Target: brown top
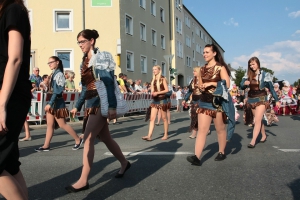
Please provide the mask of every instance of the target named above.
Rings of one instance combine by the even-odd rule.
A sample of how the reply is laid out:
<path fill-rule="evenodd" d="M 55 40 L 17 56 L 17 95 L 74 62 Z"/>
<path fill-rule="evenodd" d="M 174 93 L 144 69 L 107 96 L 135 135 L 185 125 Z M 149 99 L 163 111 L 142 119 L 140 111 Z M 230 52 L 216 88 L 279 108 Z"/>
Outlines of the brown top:
<path fill-rule="evenodd" d="M 221 71 L 222 66 L 218 65 L 217 65 L 208 68 L 205 66 L 200 69 L 201 71 L 201 75 L 203 83 L 212 82 L 216 82 L 221 81 L 220 71 Z M 216 87 L 214 86 L 210 86 L 206 88 L 205 89 L 204 93 L 213 93 L 215 91 Z"/>
<path fill-rule="evenodd" d="M 192 87 L 193 91 L 192 95 L 200 95 L 201 93 L 199 86 L 199 79 L 198 81 L 197 77 L 194 77 L 192 84 Z"/>
<path fill-rule="evenodd" d="M 250 85 L 250 90 L 261 90 L 259 88 L 259 84 L 257 80 L 256 79 L 252 79 L 252 82 L 251 80 L 249 87 Z"/>
<path fill-rule="evenodd" d="M 92 67 L 88 67 L 89 61 L 89 60 L 86 56 L 86 58 L 83 65 L 81 69 L 81 80 L 82 84 L 86 85 L 88 91 L 89 90 L 95 90 L 96 88 L 95 83 L 95 79 L 93 73 L 93 69 Z"/>

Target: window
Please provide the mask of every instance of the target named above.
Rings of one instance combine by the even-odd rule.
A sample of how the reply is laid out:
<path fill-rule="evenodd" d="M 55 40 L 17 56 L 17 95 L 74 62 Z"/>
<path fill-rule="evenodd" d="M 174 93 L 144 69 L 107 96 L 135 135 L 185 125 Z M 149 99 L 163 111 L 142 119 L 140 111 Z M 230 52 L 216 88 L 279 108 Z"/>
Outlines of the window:
<path fill-rule="evenodd" d="M 185 23 L 190 29 L 190 20 L 189 16 L 186 15 L 185 18 Z"/>
<path fill-rule="evenodd" d="M 197 60 L 196 62 L 197 66 L 201 66 L 201 62 Z"/>
<path fill-rule="evenodd" d="M 140 37 L 142 41 L 146 41 L 146 26 L 144 24 L 140 23 Z"/>
<path fill-rule="evenodd" d="M 165 36 L 163 35 L 161 35 L 161 48 L 164 49 L 165 49 Z"/>
<path fill-rule="evenodd" d="M 197 43 L 196 46 L 196 52 L 201 54 L 201 48 L 200 44 Z"/>
<path fill-rule="evenodd" d="M 204 35 L 204 40 L 207 44 L 207 37 L 208 36 Z"/>
<path fill-rule="evenodd" d="M 125 30 L 127 34 L 133 35 L 133 21 L 132 17 L 131 17 L 128 15 L 126 15 L 125 24 Z"/>
<path fill-rule="evenodd" d="M 134 71 L 134 56 L 133 52 L 127 51 L 126 54 L 126 67 L 128 71 Z"/>
<path fill-rule="evenodd" d="M 196 35 L 199 36 L 200 36 L 200 31 L 198 27 L 194 28 L 196 29 Z"/>
<path fill-rule="evenodd" d="M 193 61 L 195 61 L 195 50 L 193 50 Z"/>
<path fill-rule="evenodd" d="M 195 43 L 194 32 L 192 32 L 192 39 L 193 45 Z"/>
<path fill-rule="evenodd" d="M 186 45 L 189 47 L 191 47 L 191 38 L 188 36 L 186 36 Z"/>
<path fill-rule="evenodd" d="M 186 58 L 186 66 L 191 67 L 191 59 L 188 55 Z"/>
<path fill-rule="evenodd" d="M 55 50 L 55 54 L 61 61 L 62 59 L 62 63 L 65 70 L 66 69 L 73 70 L 74 68 L 74 64 L 73 62 L 74 58 L 73 54 L 73 50 L 67 49 L 58 49 L 60 50 Z"/>
<path fill-rule="evenodd" d="M 158 65 L 157 64 L 157 60 L 156 59 L 152 59 L 152 66 Z"/>
<path fill-rule="evenodd" d="M 181 42 L 179 41 L 177 41 L 176 46 L 176 53 L 178 57 L 183 58 L 183 47 Z"/>
<path fill-rule="evenodd" d="M 141 61 L 141 72 L 143 73 L 147 73 L 147 60 L 146 56 L 143 56 L 142 54 L 141 58 L 140 63 Z"/>
<path fill-rule="evenodd" d="M 156 5 L 155 1 L 151 0 L 150 7 L 150 11 L 153 16 L 156 16 Z"/>
<path fill-rule="evenodd" d="M 202 40 L 203 38 L 203 33 L 200 29 L 200 36 Z"/>
<path fill-rule="evenodd" d="M 162 62 L 161 69 L 162 75 L 165 76 L 166 76 L 166 66 L 165 62 Z"/>
<path fill-rule="evenodd" d="M 160 16 L 161 22 L 165 22 L 164 9 L 162 8 L 160 8 Z"/>
<path fill-rule="evenodd" d="M 152 29 L 152 36 L 151 34 L 152 45 L 155 46 L 157 45 L 157 35 L 156 31 Z"/>
<path fill-rule="evenodd" d="M 181 0 L 176 0 L 176 8 L 180 10 L 181 12 Z"/>
<path fill-rule="evenodd" d="M 72 31 L 73 29 L 73 15 L 72 10 L 55 10 L 54 13 L 54 30 L 57 31 Z"/>
<path fill-rule="evenodd" d="M 146 5 L 145 0 L 139 0 L 140 7 L 144 9 L 146 9 Z"/>
<path fill-rule="evenodd" d="M 177 16 L 176 18 L 176 31 L 181 34 L 182 34 L 182 25 L 181 18 L 180 20 Z"/>

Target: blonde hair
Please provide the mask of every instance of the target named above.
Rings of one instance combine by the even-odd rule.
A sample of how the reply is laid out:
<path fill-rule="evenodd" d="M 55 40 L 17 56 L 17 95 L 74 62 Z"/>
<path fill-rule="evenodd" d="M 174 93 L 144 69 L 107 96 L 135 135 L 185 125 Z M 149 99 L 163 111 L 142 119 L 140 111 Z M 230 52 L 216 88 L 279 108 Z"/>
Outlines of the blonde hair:
<path fill-rule="evenodd" d="M 130 83 L 131 86 L 133 83 L 132 79 L 128 79 L 127 82 Z"/>
<path fill-rule="evenodd" d="M 202 84 L 201 70 L 201 67 L 199 66 L 197 66 L 192 69 L 197 72 L 197 77 L 199 84 Z"/>
<path fill-rule="evenodd" d="M 159 73 L 155 76 L 154 72 L 153 75 L 153 77 L 151 83 L 151 88 L 153 86 L 154 87 L 153 83 L 154 85 L 154 82 L 155 78 L 157 80 L 156 84 L 158 92 L 159 90 L 160 92 L 160 85 L 161 71 L 161 67 L 159 65 L 155 65 L 154 67 L 153 65 L 153 68 L 156 67 L 159 69 Z"/>

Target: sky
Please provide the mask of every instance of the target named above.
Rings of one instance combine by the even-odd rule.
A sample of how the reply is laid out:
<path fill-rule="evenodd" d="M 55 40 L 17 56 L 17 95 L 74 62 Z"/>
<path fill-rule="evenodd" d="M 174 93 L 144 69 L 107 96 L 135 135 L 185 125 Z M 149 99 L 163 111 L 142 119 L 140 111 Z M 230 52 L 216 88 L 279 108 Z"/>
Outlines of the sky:
<path fill-rule="evenodd" d="M 274 76 L 280 80 L 287 80 L 292 84 L 300 78 L 300 0 L 215 0 L 211 1 L 197 0 L 183 0 L 183 3 L 220 46 L 225 50 L 224 56 L 226 63 L 230 63 L 232 67 L 236 69 L 240 66 L 247 70 L 247 64 L 249 59 L 254 56 L 258 57 L 261 63 L 261 67 L 265 67 L 274 71 Z"/>

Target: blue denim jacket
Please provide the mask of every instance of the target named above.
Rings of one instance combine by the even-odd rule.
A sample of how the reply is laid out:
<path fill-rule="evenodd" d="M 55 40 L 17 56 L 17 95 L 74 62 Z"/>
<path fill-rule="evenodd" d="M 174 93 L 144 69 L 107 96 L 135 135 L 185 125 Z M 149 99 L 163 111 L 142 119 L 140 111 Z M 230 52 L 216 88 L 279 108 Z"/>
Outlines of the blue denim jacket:
<path fill-rule="evenodd" d="M 217 85 L 215 92 L 213 93 L 214 97 L 214 104 L 221 105 L 222 107 L 222 109 L 225 113 L 228 119 L 227 122 L 228 123 L 227 128 L 227 140 L 229 141 L 234 133 L 236 121 L 235 123 L 235 110 L 232 98 L 229 93 L 226 85 L 226 81 L 224 80 L 222 80 L 218 82 Z"/>
<path fill-rule="evenodd" d="M 268 88 L 269 90 L 276 102 L 279 101 L 278 97 L 274 89 L 272 81 L 272 77 L 270 73 L 266 72 L 265 72 L 262 70 L 261 70 L 259 78 L 259 86 L 260 90 L 264 90 L 264 88 Z M 244 82 L 248 80 L 248 78 L 247 73 L 243 78 L 240 84 L 241 89 L 245 90 L 248 86 L 249 85 L 244 85 Z"/>
<path fill-rule="evenodd" d="M 193 92 L 193 90 L 191 86 L 192 82 L 194 79 L 191 79 L 191 80 L 188 87 L 189 90 L 188 91 L 185 95 L 184 98 L 185 101 L 188 101 Z"/>
<path fill-rule="evenodd" d="M 114 73 L 115 63 L 111 54 L 108 52 L 103 51 L 103 52 L 98 51 L 96 52 L 98 53 L 94 54 L 95 58 L 94 61 L 89 61 L 94 63 L 94 65 L 88 67 L 93 67 L 95 78 L 95 79 L 100 78 L 106 86 L 108 102 L 109 104 L 109 109 L 115 109 L 117 106 L 117 102 L 114 90 L 115 90 L 114 79 Z M 85 99 L 85 95 L 87 90 L 86 85 L 82 84 L 82 89 L 79 100 L 77 102 L 75 107 L 76 107 L 78 111 L 81 110 L 83 103 L 84 105 Z M 81 65 L 80 69 L 83 66 Z"/>
<path fill-rule="evenodd" d="M 51 89 L 53 94 L 50 100 L 47 104 L 48 104 L 52 107 L 55 102 L 55 101 L 57 97 L 61 97 L 64 90 L 65 82 L 65 78 L 63 73 L 58 69 L 56 69 L 53 73 L 51 79 Z"/>

